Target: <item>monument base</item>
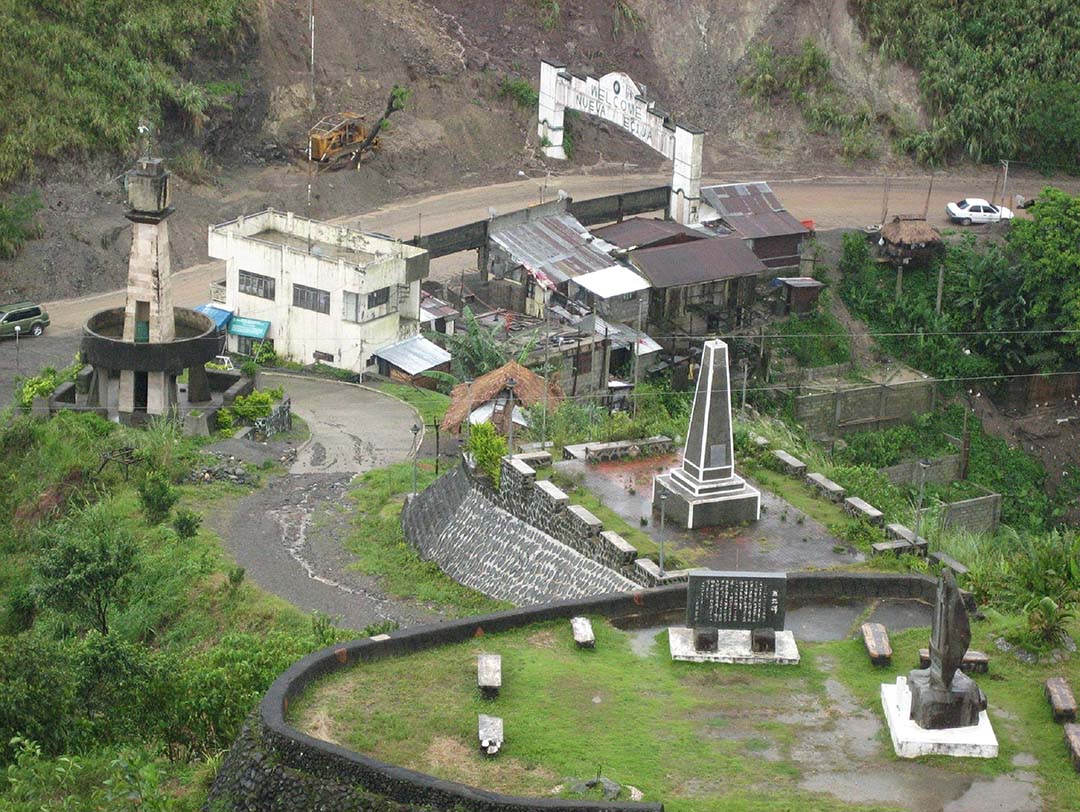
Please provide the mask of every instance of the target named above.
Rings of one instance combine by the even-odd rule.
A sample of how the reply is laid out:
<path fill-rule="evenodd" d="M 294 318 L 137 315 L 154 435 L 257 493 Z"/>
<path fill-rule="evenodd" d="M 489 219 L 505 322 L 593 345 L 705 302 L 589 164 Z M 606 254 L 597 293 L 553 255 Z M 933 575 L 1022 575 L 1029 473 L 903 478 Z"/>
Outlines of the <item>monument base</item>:
<path fill-rule="evenodd" d="M 924 729 L 910 719 L 911 694 L 906 677 L 899 676 L 894 684 L 881 684 L 881 699 L 896 755 L 903 758 L 914 758 L 927 755 L 945 755 L 957 757 L 994 758 L 998 756 L 998 743 L 986 710 L 980 713 L 978 725 L 945 729 Z"/>
<path fill-rule="evenodd" d="M 739 477 L 733 477 L 725 483 L 725 489 L 696 494 L 674 479 L 671 471 L 654 477 L 653 498 L 653 509 L 660 511 L 661 493 L 668 496 L 664 508 L 666 521 L 688 529 L 715 526 L 731 526 L 758 520 L 760 516 L 760 493 Z"/>
<path fill-rule="evenodd" d="M 669 627 L 669 648 L 673 660 L 692 662 L 713 662 L 733 664 L 762 664 L 797 665 L 800 661 L 800 656 L 792 631 L 775 631 L 775 651 L 756 652 L 752 650 L 750 630 L 719 630 L 716 651 L 700 651 L 695 648 L 694 630 L 687 627 Z"/>

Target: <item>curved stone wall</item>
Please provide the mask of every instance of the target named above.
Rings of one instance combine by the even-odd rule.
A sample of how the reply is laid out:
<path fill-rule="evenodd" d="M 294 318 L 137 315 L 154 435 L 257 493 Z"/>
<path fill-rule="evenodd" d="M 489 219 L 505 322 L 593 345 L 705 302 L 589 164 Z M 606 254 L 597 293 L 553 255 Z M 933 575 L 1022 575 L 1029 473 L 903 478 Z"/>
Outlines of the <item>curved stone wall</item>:
<path fill-rule="evenodd" d="M 291 727 L 285 718 L 289 702 L 313 682 L 336 671 L 365 662 L 471 639 L 479 634 L 499 632 L 535 623 L 594 613 L 614 620 L 648 620 L 685 608 L 686 584 L 542 605 L 400 631 L 378 639 L 364 639 L 314 652 L 293 665 L 273 683 L 231 750 L 211 788 L 207 808 L 219 812 L 306 812 L 317 808 L 384 811 L 435 809 L 457 812 L 545 811 L 582 812 L 662 812 L 663 804 L 593 802 L 508 796 L 440 779 L 419 772 L 390 765 L 305 734 Z M 790 573 L 787 596 L 794 601 L 830 600 L 851 597 L 914 598 L 932 602 L 936 594 L 936 581 L 926 576 L 890 574 Z"/>
<path fill-rule="evenodd" d="M 202 314 L 187 308 L 175 307 L 174 311 L 177 339 L 170 342 L 155 342 L 139 343 L 122 340 L 124 308 L 114 308 L 101 311 L 91 316 L 84 326 L 80 350 L 83 362 L 98 368 L 146 372 L 159 371 L 179 373 L 186 368 L 212 360 L 220 350 L 221 340 L 216 336 L 214 323 Z"/>

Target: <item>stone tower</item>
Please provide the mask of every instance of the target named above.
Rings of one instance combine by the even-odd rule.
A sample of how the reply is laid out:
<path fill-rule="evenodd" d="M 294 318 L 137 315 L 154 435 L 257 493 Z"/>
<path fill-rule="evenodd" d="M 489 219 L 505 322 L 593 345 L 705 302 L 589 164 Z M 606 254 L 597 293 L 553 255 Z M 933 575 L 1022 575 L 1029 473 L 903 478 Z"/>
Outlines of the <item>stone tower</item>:
<path fill-rule="evenodd" d="M 735 473 L 731 409 L 728 348 L 725 342 L 715 339 L 705 342 L 681 466 L 654 478 L 653 508 L 659 510 L 662 494 L 666 496 L 665 517 L 686 528 L 736 524 L 759 519 L 760 493 Z"/>
<path fill-rule="evenodd" d="M 128 209 L 126 215 L 133 227 L 123 324 L 123 341 L 137 343 L 170 343 L 177 337 L 172 299 L 170 249 L 167 218 L 174 211 L 170 204 L 169 174 L 159 158 L 141 158 L 135 168 L 127 173 Z M 118 410 L 122 415 L 143 412 L 149 415 L 163 415 L 175 408 L 177 401 L 176 374 L 167 370 L 141 371 L 127 369 L 120 372 Z"/>

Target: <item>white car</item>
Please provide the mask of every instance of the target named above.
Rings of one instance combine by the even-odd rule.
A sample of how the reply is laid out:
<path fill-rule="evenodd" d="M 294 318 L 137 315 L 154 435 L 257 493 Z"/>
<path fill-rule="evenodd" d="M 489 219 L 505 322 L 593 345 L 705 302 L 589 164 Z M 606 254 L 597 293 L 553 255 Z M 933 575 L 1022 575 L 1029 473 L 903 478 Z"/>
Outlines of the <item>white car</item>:
<path fill-rule="evenodd" d="M 965 225 L 970 225 L 974 223 L 990 223 L 1013 219 L 1014 215 L 1012 211 L 1006 207 L 994 205 L 983 199 L 969 198 L 955 203 L 949 202 L 946 207 L 946 213 L 952 221 Z"/>

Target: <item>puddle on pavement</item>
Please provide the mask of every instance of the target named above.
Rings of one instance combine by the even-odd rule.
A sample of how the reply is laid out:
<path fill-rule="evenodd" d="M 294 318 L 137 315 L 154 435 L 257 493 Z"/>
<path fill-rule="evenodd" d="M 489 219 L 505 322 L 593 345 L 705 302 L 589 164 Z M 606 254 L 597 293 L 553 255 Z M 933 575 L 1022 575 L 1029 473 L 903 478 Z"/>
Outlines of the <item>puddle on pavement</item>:
<path fill-rule="evenodd" d="M 922 770 L 899 767 L 880 767 L 849 772 L 823 772 L 810 775 L 800 782 L 800 787 L 808 791 L 826 793 L 848 803 L 861 803 L 874 802 L 891 804 L 919 812 L 943 812 L 943 802 L 950 802 L 965 795 L 972 783 L 972 777 L 936 771 L 932 775 Z"/>
<path fill-rule="evenodd" d="M 638 629 L 632 629 L 625 631 L 628 636 L 632 653 L 639 657 L 647 658 L 655 654 L 657 643 L 656 638 L 662 631 L 666 630 L 667 626 L 651 626 Z"/>

